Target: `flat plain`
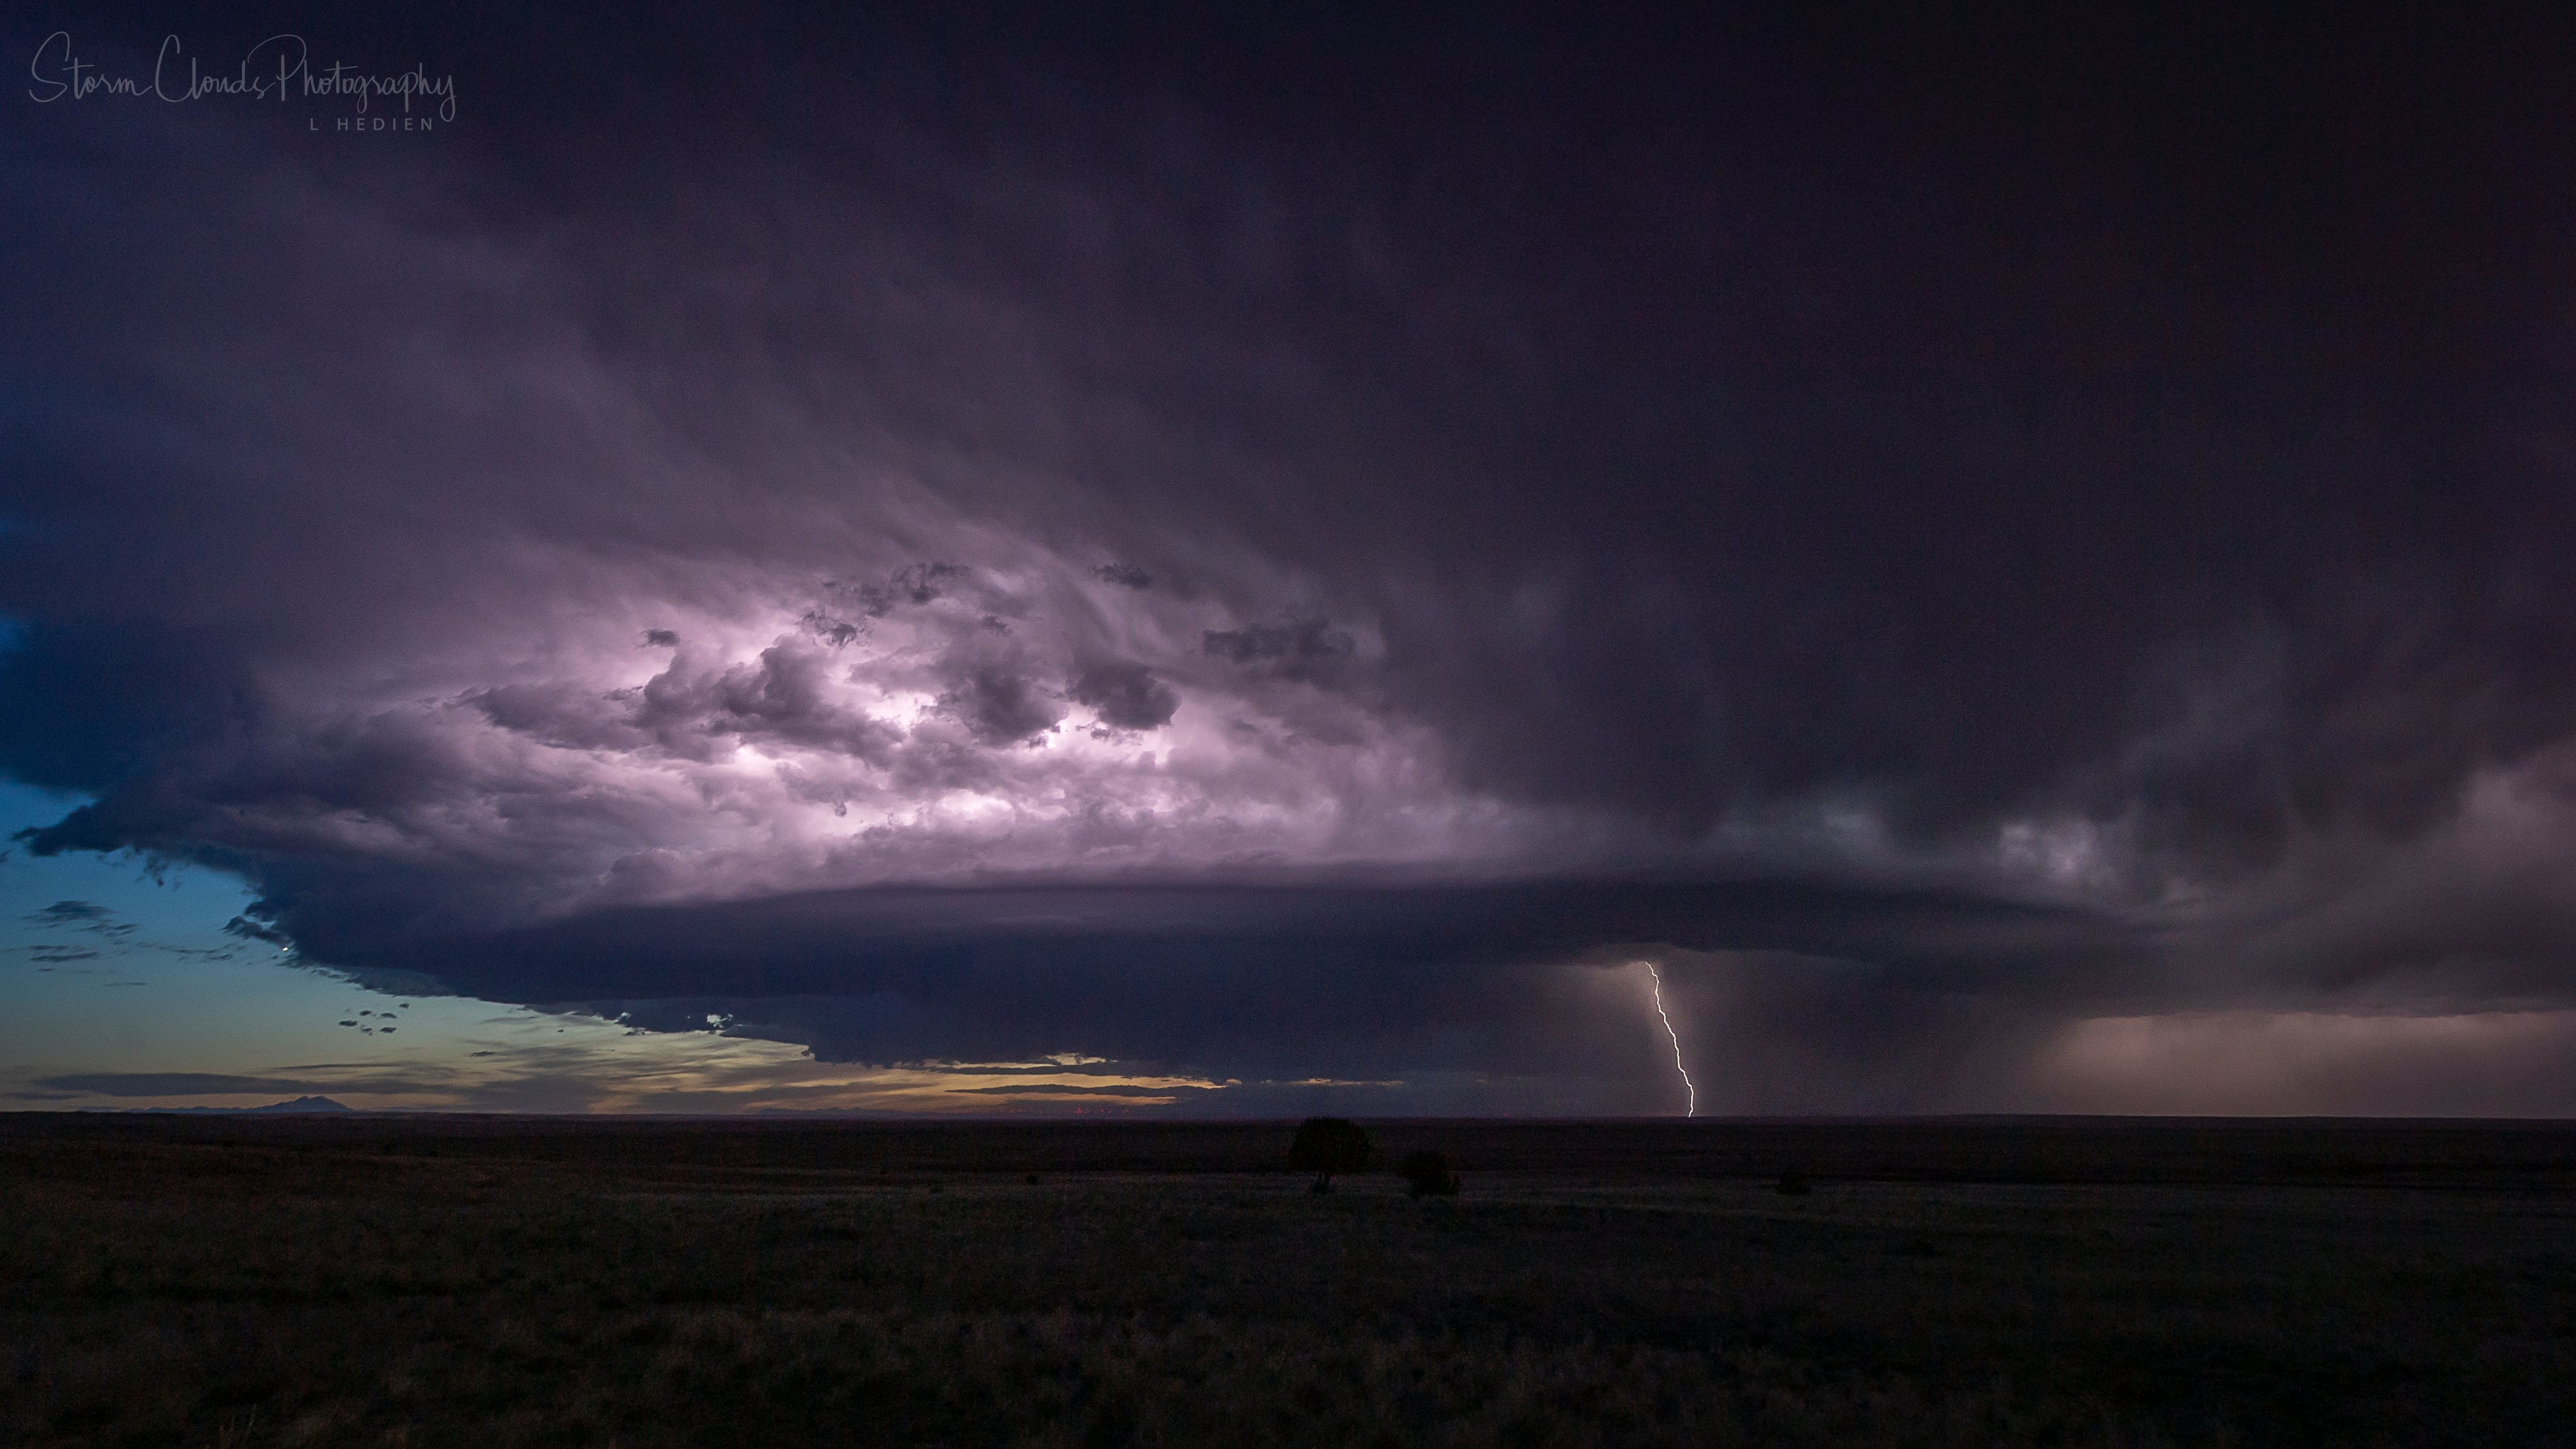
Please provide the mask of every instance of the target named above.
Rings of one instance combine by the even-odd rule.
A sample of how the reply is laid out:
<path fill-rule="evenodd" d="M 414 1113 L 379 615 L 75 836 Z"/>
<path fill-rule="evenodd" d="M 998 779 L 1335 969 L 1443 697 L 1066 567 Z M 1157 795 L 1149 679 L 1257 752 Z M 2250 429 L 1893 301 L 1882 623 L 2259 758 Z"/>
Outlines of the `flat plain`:
<path fill-rule="evenodd" d="M 1464 1170 L 1460 1197 L 1414 1199 L 1384 1170 L 1345 1177 L 1325 1196 L 1283 1167 L 1294 1123 L 900 1123 L 18 1114 L 0 1122 L 0 1443 L 36 1445 L 1022 1445 L 2576 1445 L 2576 1127 L 2569 1124 L 2166 1121 L 2085 1119 L 1649 1123 L 1367 1122 L 1380 1164 L 1434 1147 Z"/>

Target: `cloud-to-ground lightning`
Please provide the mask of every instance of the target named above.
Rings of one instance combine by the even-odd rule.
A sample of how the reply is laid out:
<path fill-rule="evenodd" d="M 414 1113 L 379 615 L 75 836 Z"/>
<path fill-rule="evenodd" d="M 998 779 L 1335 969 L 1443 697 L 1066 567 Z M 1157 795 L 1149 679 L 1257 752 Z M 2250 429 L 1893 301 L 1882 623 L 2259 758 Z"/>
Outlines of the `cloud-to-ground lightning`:
<path fill-rule="evenodd" d="M 1654 1006 L 1672 1043 L 1676 1067 L 1688 1093 L 1686 1116 L 1696 1116 L 1696 1095 L 1695 1088 L 1683 1063 L 1677 1034 L 1664 1007 L 1661 996 L 1659 970 L 1652 961 L 1640 963 L 1646 965 L 1652 982 Z"/>

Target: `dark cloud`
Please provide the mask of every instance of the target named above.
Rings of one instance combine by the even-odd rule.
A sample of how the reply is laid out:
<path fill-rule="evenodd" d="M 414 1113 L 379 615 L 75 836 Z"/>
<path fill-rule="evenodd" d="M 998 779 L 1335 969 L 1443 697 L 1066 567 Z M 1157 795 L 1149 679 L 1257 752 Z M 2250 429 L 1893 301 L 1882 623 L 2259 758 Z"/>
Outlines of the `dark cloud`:
<path fill-rule="evenodd" d="M 238 1094 L 305 1093 L 316 1089 L 302 1080 L 203 1073 L 74 1073 L 38 1079 L 32 1084 L 60 1091 L 115 1097 L 148 1097 Z"/>
<path fill-rule="evenodd" d="M 1103 724 L 1122 730 L 1151 730 L 1169 723 L 1178 704 L 1178 696 L 1140 664 L 1102 664 L 1084 671 L 1074 682 L 1069 695 L 1075 702 L 1094 708 Z"/>
<path fill-rule="evenodd" d="M 1055 724 L 1062 712 L 1035 683 L 1003 664 L 984 664 L 971 668 L 956 689 L 942 699 L 954 708 L 978 741 L 988 746 L 1018 743 Z"/>
<path fill-rule="evenodd" d="M 242 726 L 256 705 L 239 657 L 214 638 L 193 637 L 185 621 L 97 616 L 99 601 L 82 590 L 52 601 L 69 609 L 48 608 L 45 596 L 30 590 L 5 605 L 39 621 L 8 649 L 0 676 L 0 720 L 8 724 L 5 766 L 10 778 L 49 789 L 92 792 L 160 766 Z M 32 541 L 21 534 L 9 541 L 24 550 Z"/>
<path fill-rule="evenodd" d="M 1093 1096 L 1119 1098 L 1174 1098 L 1186 1100 L 1205 1096 L 1224 1089 L 1191 1085 L 1155 1086 L 1132 1085 L 1080 1086 L 1045 1084 L 1022 1084 L 1002 1086 L 946 1089 L 955 1094 L 1023 1097 L 1032 1096 Z"/>
<path fill-rule="evenodd" d="M 332 1093 L 381 1095 L 430 1094 L 474 1100 L 479 1095 L 503 1099 L 515 1084 L 450 1081 L 435 1075 L 419 1077 L 387 1072 L 372 1063 L 332 1064 L 340 1069 L 327 1077 L 179 1072 L 96 1072 L 61 1074 L 34 1079 L 28 1084 L 50 1092 L 118 1098 L 185 1097 L 228 1095 L 319 1097 Z"/>
<path fill-rule="evenodd" d="M 1677 946 L 1750 945 L 1872 960 L 1869 979 L 1929 996 L 2082 999 L 2092 977 L 2143 964 L 2152 943 L 2117 922 L 2062 908 L 2000 905 L 1941 891 L 1856 889 L 1774 881 L 1670 885 L 1596 881 L 1474 887 L 1212 886 L 849 891 L 604 913 L 509 932 L 426 938 L 389 949 L 373 924 L 314 911 L 289 915 L 308 952 L 439 972 L 470 993 L 567 1003 L 663 1030 L 696 1029 L 718 1014 L 734 1033 L 802 1042 L 827 1059 L 885 1063 L 929 1056 L 971 1061 L 1029 1060 L 1066 1049 L 1220 1075 L 1385 1077 L 1432 1064 L 1418 1054 L 1435 1040 L 1449 1069 L 1494 1071 L 1597 1060 L 1604 1016 L 1622 1032 L 1646 1020 L 1643 1001 L 1584 1005 L 1586 977 Z M 1637 942 L 1635 952 L 1599 952 L 1609 940 Z"/>
<path fill-rule="evenodd" d="M 2557 563 L 2576 534 L 2566 402 L 2576 205 L 2547 15 L 2062 17 L 2030 26 L 1860 12 L 1605 23 L 1590 14 L 995 19 L 893 5 L 834 22 L 568 12 L 538 33 L 501 14 L 407 27 L 399 48 L 462 70 L 475 118 L 413 151 L 328 149 L 244 113 L 12 109 L 0 124 L 0 200 L 55 221 L 0 241 L 27 294 L 0 324 L 7 408 L 0 773 L 97 800 L 27 838 L 35 851 L 145 849 L 241 872 L 312 961 L 428 973 L 506 1000 L 715 1000 L 843 1054 L 1055 1048 L 1350 1072 L 1569 1070 L 1594 1037 L 1551 1038 L 1597 954 L 1628 944 L 1708 953 L 1685 997 L 1776 1075 L 1747 1101 L 1930 1101 L 1943 1071 L 1993 1074 L 2072 1013 L 2376 1001 L 2429 1012 L 2576 1000 L 2576 912 L 2559 882 L 2576 839 L 2576 600 Z M 99 23 L 102 64 L 159 40 Z"/>
<path fill-rule="evenodd" d="M 138 929 L 133 923 L 119 920 L 114 911 L 92 902 L 73 900 L 62 900 L 20 918 L 25 924 L 39 928 L 70 929 L 105 938 L 120 945 L 128 944 Z M 36 831 L 24 832 L 25 838 L 39 838 Z"/>
<path fill-rule="evenodd" d="M 756 661 L 713 672 L 683 675 L 678 664 L 644 684 L 635 698 L 632 724 L 670 749 L 681 741 L 734 739 L 812 745 L 835 753 L 863 758 L 880 757 L 895 744 L 896 733 L 880 721 L 834 705 L 827 697 L 826 684 L 832 665 L 828 653 L 783 642 L 761 652 Z"/>
<path fill-rule="evenodd" d="M 969 572 L 965 566 L 951 562 L 922 562 L 903 566 L 883 581 L 832 584 L 832 592 L 849 597 L 866 616 L 879 619 L 900 605 L 924 606 L 942 597 L 953 582 L 963 580 Z"/>
<path fill-rule="evenodd" d="M 255 940 L 281 946 L 291 945 L 291 938 L 286 933 L 247 915 L 236 915 L 226 922 L 223 928 L 225 934 L 248 940 Z"/>
<path fill-rule="evenodd" d="M 1309 619 L 1290 623 L 1202 633 L 1202 649 L 1206 654 L 1235 663 L 1282 661 L 1297 663 L 1348 656 L 1354 650 L 1350 635 L 1334 630 L 1323 619 Z"/>

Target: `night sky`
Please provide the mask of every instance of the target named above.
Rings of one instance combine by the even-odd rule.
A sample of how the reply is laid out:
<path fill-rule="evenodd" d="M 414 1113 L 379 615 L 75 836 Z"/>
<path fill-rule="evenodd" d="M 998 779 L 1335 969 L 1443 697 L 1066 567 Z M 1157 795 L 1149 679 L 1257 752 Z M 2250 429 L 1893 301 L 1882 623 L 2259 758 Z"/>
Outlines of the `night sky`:
<path fill-rule="evenodd" d="M 0 805 L 0 1106 L 250 1105 L 309 1092 L 360 1105 L 529 1110 L 1641 1114 L 1700 1113 L 2127 1112 L 2576 1115 L 2576 31 L 2541 8 L 2181 7 L 1414 10 L 858 7 L 830 18 L 547 6 L 353 12 L 76 6 L 11 19 L 0 147 Z M 267 77 L 268 94 L 144 95 L 160 74 Z M 308 91 L 329 68 L 426 91 Z"/>

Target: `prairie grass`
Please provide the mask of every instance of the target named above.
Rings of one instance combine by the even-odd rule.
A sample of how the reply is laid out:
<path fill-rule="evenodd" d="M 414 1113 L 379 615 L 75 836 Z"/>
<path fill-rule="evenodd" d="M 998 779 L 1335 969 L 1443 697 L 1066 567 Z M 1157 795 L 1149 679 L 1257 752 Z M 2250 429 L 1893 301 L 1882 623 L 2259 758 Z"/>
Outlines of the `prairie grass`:
<path fill-rule="evenodd" d="M 1518 1160 L 1497 1136 L 1459 1199 L 1409 1200 L 1391 1175 L 1353 1175 L 1324 1197 L 1287 1172 L 1080 1170 L 964 1136 L 914 1140 L 855 1128 L 740 1155 L 745 1137 L 673 1124 L 631 1139 L 494 1123 L 429 1143 L 416 1124 L 142 1126 L 17 1119 L 0 1133 L 0 1443 L 40 1445 L 1405 1445 L 1982 1445 L 2563 1444 L 2576 1408 L 2576 1206 L 2545 1148 L 2509 1171 L 2485 1157 L 2452 1174 L 2281 1171 L 2277 1157 L 2173 1180 L 2006 1182 L 1817 1176 L 1807 1197 L 1776 1193 L 1778 1165 L 1733 1177 L 1676 1171 L 1654 1156 L 1572 1152 L 1584 1127 L 1535 1128 Z M 1241 1157 L 1284 1156 L 1287 1128 L 1237 1128 Z"/>

